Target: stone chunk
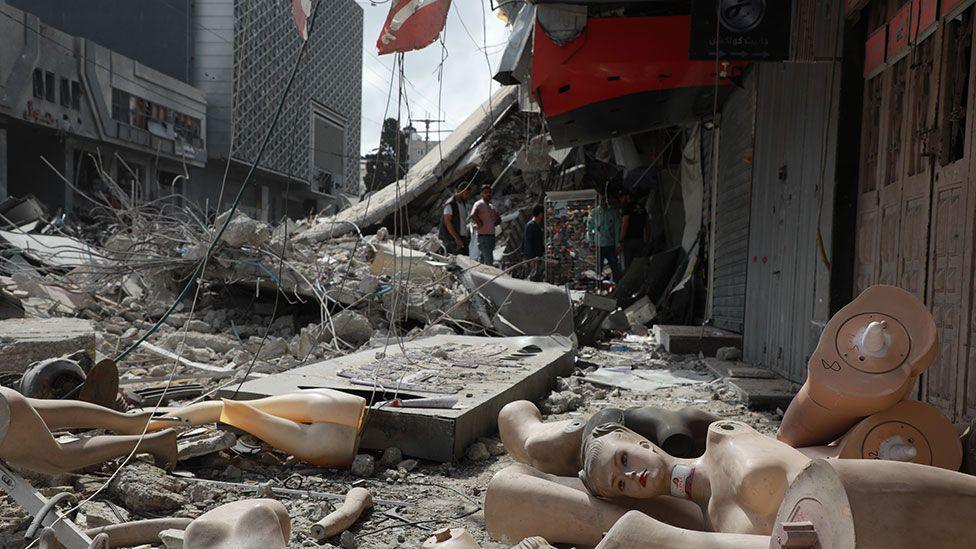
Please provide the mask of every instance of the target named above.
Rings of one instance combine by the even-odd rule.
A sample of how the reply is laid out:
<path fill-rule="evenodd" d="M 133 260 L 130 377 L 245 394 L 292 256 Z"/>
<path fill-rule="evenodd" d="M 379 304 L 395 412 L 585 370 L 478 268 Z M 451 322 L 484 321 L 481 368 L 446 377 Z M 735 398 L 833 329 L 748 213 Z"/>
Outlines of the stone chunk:
<path fill-rule="evenodd" d="M 164 530 L 159 533 L 159 538 L 167 549 L 183 549 L 184 545 L 184 530 L 172 529 Z"/>
<path fill-rule="evenodd" d="M 64 356 L 83 351 L 93 360 L 95 351 L 95 333 L 92 323 L 86 319 L 68 318 L 59 318 L 39 319 L 21 318 L 0 321 L 0 353 L 3 357 L 0 372 L 23 373 L 28 366 L 38 361 Z"/>
<path fill-rule="evenodd" d="M 365 454 L 361 454 L 356 456 L 351 466 L 351 473 L 355 476 L 363 478 L 372 477 L 375 470 L 375 460 L 372 455 Z"/>
<path fill-rule="evenodd" d="M 545 414 L 559 414 L 575 410 L 583 404 L 583 398 L 577 393 L 570 391 L 565 391 L 561 392 L 553 392 L 540 404 L 540 411 Z"/>
<path fill-rule="evenodd" d="M 379 461 L 379 465 L 383 467 L 392 467 L 402 461 L 403 459 L 402 451 L 396 447 L 390 447 L 385 450 Z"/>
<path fill-rule="evenodd" d="M 130 519 L 129 514 L 126 510 L 118 507 L 116 507 L 114 511 L 108 503 L 99 501 L 89 501 L 82 506 L 80 510 L 80 516 L 76 521 L 80 527 L 88 529 L 101 527 L 126 522 Z"/>
<path fill-rule="evenodd" d="M 236 437 L 233 433 L 224 431 L 209 430 L 200 434 L 186 437 L 179 440 L 177 444 L 178 450 L 177 456 L 180 461 L 221 451 L 229 448 L 236 443 Z"/>
<path fill-rule="evenodd" d="M 717 350 L 715 355 L 717 359 L 725 361 L 736 361 L 741 359 L 742 355 L 741 350 L 735 347 L 728 346 L 730 347 L 722 347 Z"/>
<path fill-rule="evenodd" d="M 187 504 L 186 491 L 186 483 L 169 476 L 161 469 L 143 462 L 134 461 L 121 470 L 109 486 L 109 492 L 130 510 L 140 512 L 161 512 L 175 510 Z"/>
<path fill-rule="evenodd" d="M 466 457 L 471 461 L 476 462 L 483 461 L 489 458 L 490 454 L 486 446 L 483 442 L 476 442 L 467 448 Z"/>
<path fill-rule="evenodd" d="M 353 345 L 361 345 L 371 338 L 374 330 L 368 319 L 360 313 L 348 309 L 339 313 L 332 318 L 332 324 L 335 328 L 335 332 L 337 336 L 344 341 Z"/>

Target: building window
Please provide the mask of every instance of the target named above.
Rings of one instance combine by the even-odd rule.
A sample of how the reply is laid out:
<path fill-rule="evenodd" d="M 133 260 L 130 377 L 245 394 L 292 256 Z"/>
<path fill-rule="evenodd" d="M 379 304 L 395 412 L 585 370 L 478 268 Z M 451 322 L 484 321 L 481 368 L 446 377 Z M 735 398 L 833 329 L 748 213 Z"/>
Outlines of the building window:
<path fill-rule="evenodd" d="M 44 75 L 42 70 L 36 67 L 33 72 L 33 96 L 38 99 L 44 99 Z"/>
<path fill-rule="evenodd" d="M 332 194 L 344 189 L 344 181 L 345 125 L 338 116 L 330 115 L 323 107 L 321 112 L 317 109 L 312 112 L 313 121 L 312 152 L 313 166 L 311 182 L 314 191 L 325 194 Z"/>
<path fill-rule="evenodd" d="M 44 87 L 45 95 L 45 99 L 51 103 L 55 103 L 57 99 L 56 96 L 56 92 L 55 75 L 50 72 L 45 72 L 45 82 Z"/>
<path fill-rule="evenodd" d="M 130 124 L 130 95 L 127 93 L 121 90 L 113 88 L 112 99 L 112 118 L 115 120 L 126 124 Z"/>
<path fill-rule="evenodd" d="M 173 119 L 175 134 L 184 141 L 192 144 L 195 140 L 199 140 L 201 136 L 201 120 L 181 113 L 174 112 Z"/>
<path fill-rule="evenodd" d="M 82 90 L 79 81 L 71 81 L 71 107 L 73 110 L 80 111 L 81 107 Z"/>
<path fill-rule="evenodd" d="M 71 104 L 71 96 L 69 80 L 67 78 L 61 77 L 60 80 L 60 103 L 62 107 L 70 108 Z"/>

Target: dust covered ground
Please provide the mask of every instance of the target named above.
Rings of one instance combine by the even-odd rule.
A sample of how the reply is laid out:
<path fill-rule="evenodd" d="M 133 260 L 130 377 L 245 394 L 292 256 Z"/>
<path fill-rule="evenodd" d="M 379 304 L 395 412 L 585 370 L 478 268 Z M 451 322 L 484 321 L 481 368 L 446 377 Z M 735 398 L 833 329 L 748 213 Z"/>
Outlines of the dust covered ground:
<path fill-rule="evenodd" d="M 251 497 L 276 497 L 288 507 L 292 521 L 291 547 L 326 547 L 331 546 L 371 548 L 419 547 L 433 531 L 445 526 L 466 528 L 484 548 L 509 547 L 490 540 L 485 529 L 483 508 L 485 491 L 493 474 L 514 462 L 504 451 L 496 436 L 483 441 L 485 452 L 480 448 L 459 463 L 447 464 L 419 461 L 413 468 L 408 456 L 387 455 L 388 461 L 398 462 L 390 467 L 381 467 L 382 453 L 375 453 L 375 472 L 367 478 L 359 478 L 350 471 L 311 468 L 268 449 L 252 456 L 226 451 L 180 463 L 175 474 L 169 475 L 147 463 L 135 465 L 136 473 L 127 474 L 126 483 L 115 482 L 82 508 L 77 522 L 89 525 L 166 516 L 195 517 L 221 504 Z M 767 434 L 773 434 L 778 426 L 777 414 L 750 411 L 725 390 L 720 380 L 710 383 L 662 389 L 650 394 L 596 386 L 581 380 L 582 375 L 596 367 L 625 366 L 647 369 L 689 369 L 708 372 L 701 360 L 695 356 L 666 355 L 650 337 L 629 336 L 599 347 L 579 349 L 575 376 L 558 380 L 557 387 L 563 397 L 579 395 L 571 399 L 574 410 L 546 416 L 547 421 L 587 416 L 607 407 L 655 406 L 672 409 L 695 405 L 720 417 L 742 421 Z M 308 535 L 311 524 L 328 514 L 339 502 L 300 493 L 305 491 L 344 494 L 352 485 L 368 488 L 376 500 L 391 500 L 402 504 L 376 504 L 351 530 L 344 539 L 334 538 L 323 545 Z M 91 495 L 115 468 L 110 464 L 85 474 L 33 478 L 33 484 L 49 495 L 62 491 L 74 492 L 80 499 Z M 0 547 L 24 547 L 23 535 L 31 519 L 7 498 L 0 509 Z M 181 481 L 179 476 L 252 485 L 250 489 L 186 479 Z M 283 494 L 275 489 L 296 490 Z"/>

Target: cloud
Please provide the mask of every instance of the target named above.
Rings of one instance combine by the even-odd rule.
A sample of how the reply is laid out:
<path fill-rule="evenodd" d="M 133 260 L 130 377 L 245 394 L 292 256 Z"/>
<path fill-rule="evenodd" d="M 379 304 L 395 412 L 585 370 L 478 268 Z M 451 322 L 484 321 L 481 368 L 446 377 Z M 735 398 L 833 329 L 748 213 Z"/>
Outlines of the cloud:
<path fill-rule="evenodd" d="M 491 10 L 488 0 L 453 0 L 445 30 L 447 55 L 443 73 L 443 86 L 441 90 L 436 72 L 443 52 L 440 43 L 436 42 L 422 50 L 405 53 L 404 70 L 407 81 L 404 87 L 406 101 L 401 105 L 400 116 L 404 126 L 409 119 L 442 119 L 441 129 L 454 129 L 500 85 L 491 79 L 508 39 L 509 31 Z M 377 146 L 385 111 L 388 117 L 397 118 L 397 75 L 391 74 L 394 62 L 394 55 L 377 56 L 375 44 L 390 7 L 389 2 L 373 6 L 367 0 L 357 0 L 364 10 L 362 130 L 361 149 L 364 154 Z M 424 124 L 415 122 L 414 126 L 423 132 Z M 433 141 L 440 135 L 448 135 L 431 133 L 430 137 Z M 394 85 L 390 94 L 391 78 Z M 438 129 L 433 123 L 430 130 Z"/>

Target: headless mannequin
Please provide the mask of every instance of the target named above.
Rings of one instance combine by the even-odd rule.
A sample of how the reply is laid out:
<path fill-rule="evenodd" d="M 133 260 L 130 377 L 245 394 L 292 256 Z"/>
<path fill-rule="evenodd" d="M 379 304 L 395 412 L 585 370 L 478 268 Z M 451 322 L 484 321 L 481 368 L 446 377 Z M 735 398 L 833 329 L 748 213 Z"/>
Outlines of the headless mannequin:
<path fill-rule="evenodd" d="M 923 303 L 907 292 L 897 287 L 878 285 L 870 287 L 832 317 L 822 333 L 817 347 L 808 363 L 808 378 L 786 411 L 777 436 L 782 441 L 794 447 L 814 446 L 828 444 L 846 432 L 861 419 L 889 408 L 906 397 L 913 387 L 918 376 L 932 364 L 938 351 L 938 339 L 934 319 Z"/>
<path fill-rule="evenodd" d="M 255 435 L 272 446 L 311 464 L 323 467 L 343 467 L 352 464 L 358 445 L 358 434 L 365 409 L 365 399 L 346 393 L 325 389 L 314 389 L 245 402 L 225 400 L 198 403 L 166 414 L 164 418 L 179 419 L 190 424 L 197 425 L 220 421 Z M 150 428 L 158 428 L 166 424 L 162 421 L 153 421 Z"/>
<path fill-rule="evenodd" d="M 641 547 L 652 547 L 656 549 L 683 549 L 692 548 L 731 549 L 769 549 L 770 536 L 703 532 L 681 529 L 654 519 L 642 513 L 631 511 L 626 514 L 612 527 L 596 549 L 631 549 Z"/>
<path fill-rule="evenodd" d="M 152 455 L 157 465 L 163 468 L 170 468 L 176 464 L 176 432 L 170 430 L 146 435 L 139 444 L 139 435 L 149 419 L 149 414 L 135 415 L 124 414 L 84 402 L 29 399 L 8 388 L 0 387 L 0 458 L 15 466 L 40 473 L 51 474 L 72 471 L 99 464 L 111 459 L 128 455 L 138 445 L 138 450 Z M 108 435 L 91 437 L 71 442 L 61 443 L 55 440 L 50 431 L 75 428 L 104 429 L 130 434 L 120 436 Z"/>
<path fill-rule="evenodd" d="M 620 425 L 608 424 L 597 427 L 583 443 L 584 469 L 580 475 L 589 491 L 599 497 L 644 499 L 670 495 L 687 498 L 699 505 L 705 516 L 707 530 L 724 533 L 768 535 L 772 530 L 780 503 L 790 484 L 809 459 L 798 451 L 774 439 L 762 435 L 741 422 L 722 421 L 710 425 L 705 454 L 698 459 L 678 459 L 667 454 L 642 437 Z"/>
<path fill-rule="evenodd" d="M 218 507 L 193 520 L 185 531 L 183 548 L 189 549 L 286 549 L 290 536 L 290 520 L 287 509 L 280 502 L 270 499 L 252 499 L 229 503 Z"/>
<path fill-rule="evenodd" d="M 638 433 L 673 456 L 680 457 L 699 457 L 704 451 L 707 427 L 719 418 L 696 408 L 685 408 L 676 412 L 653 407 L 641 407 L 624 410 L 612 408 L 596 413 L 585 424 L 579 419 L 543 423 L 541 414 L 535 405 L 527 401 L 515 401 L 505 406 L 499 413 L 499 429 L 500 437 L 507 450 L 516 461 L 530 465 L 543 472 L 563 476 L 575 476 L 582 464 L 580 460 L 580 448 L 583 437 L 597 426 L 606 423 L 619 423 Z"/>
<path fill-rule="evenodd" d="M 971 526 L 976 520 L 976 477 L 934 467 L 888 461 L 850 460 L 814 460 L 804 468 L 790 487 L 779 510 L 771 548 L 796 547 L 879 549 L 912 549 L 920 547 L 976 547 L 976 533 Z M 793 544 L 794 537 L 802 537 L 807 544 Z"/>
<path fill-rule="evenodd" d="M 902 401 L 885 411 L 869 416 L 856 425 L 834 444 L 826 446 L 799 448 L 800 452 L 812 459 L 820 458 L 873 459 L 908 462 L 939 467 L 953 471 L 958 470 L 962 461 L 962 448 L 956 429 L 940 411 L 930 405 L 915 401 Z"/>
<path fill-rule="evenodd" d="M 494 475 L 486 491 L 484 511 L 486 527 L 491 537 L 502 542 L 515 543 L 528 537 L 539 536 L 554 544 L 564 543 L 584 547 L 594 547 L 604 534 L 626 512 L 633 509 L 682 528 L 698 530 L 703 527 L 702 514 L 699 508 L 691 502 L 669 497 L 640 500 L 623 499 L 612 502 L 592 496 L 585 490 L 581 481 L 574 477 L 560 477 L 540 472 L 523 463 L 507 467 Z"/>

